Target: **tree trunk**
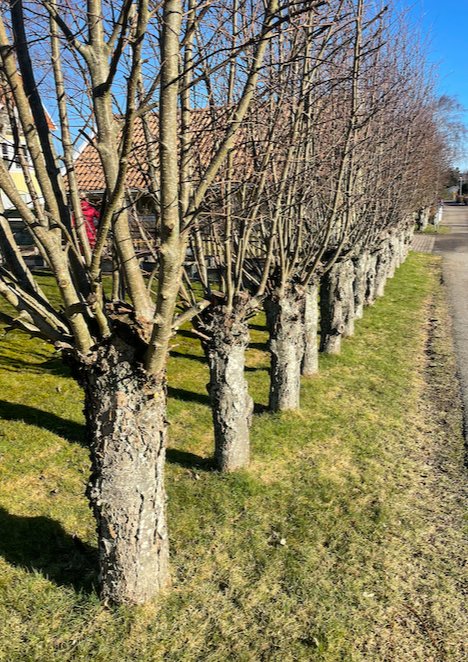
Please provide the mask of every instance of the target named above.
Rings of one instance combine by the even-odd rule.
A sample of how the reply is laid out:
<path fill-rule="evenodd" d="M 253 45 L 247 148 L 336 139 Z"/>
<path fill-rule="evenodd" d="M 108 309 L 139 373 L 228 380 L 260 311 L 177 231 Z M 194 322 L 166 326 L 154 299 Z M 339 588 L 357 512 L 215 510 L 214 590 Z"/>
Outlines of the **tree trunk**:
<path fill-rule="evenodd" d="M 319 370 L 318 349 L 318 284 L 314 283 L 309 285 L 305 295 L 304 316 L 304 353 L 302 361 L 302 374 L 305 376 L 311 376 L 317 374 Z"/>
<path fill-rule="evenodd" d="M 366 306 L 374 304 L 376 296 L 375 293 L 376 288 L 375 287 L 376 270 L 377 262 L 377 255 L 375 252 L 369 254 L 368 260 L 366 280 L 366 290 L 365 299 L 364 303 Z"/>
<path fill-rule="evenodd" d="M 344 320 L 345 327 L 343 333 L 343 337 L 350 337 L 354 335 L 355 308 L 354 289 L 354 284 L 355 274 L 353 260 L 348 260 L 342 263 L 340 278 L 344 294 L 343 302 Z"/>
<path fill-rule="evenodd" d="M 202 341 L 210 371 L 210 382 L 208 386 L 211 402 L 214 427 L 215 447 L 215 457 L 218 468 L 222 471 L 229 472 L 248 466 L 250 457 L 250 443 L 249 432 L 253 411 L 253 401 L 248 391 L 248 384 L 245 378 L 245 352 L 249 342 L 249 331 L 246 319 L 246 310 L 226 314 L 224 306 L 208 308 L 200 315 L 203 332 L 210 339 Z"/>
<path fill-rule="evenodd" d="M 166 522 L 166 497 L 164 483 L 165 446 L 166 438 L 166 388 L 164 380 L 152 377 L 144 370 L 136 349 L 120 339 L 114 339 L 98 349 L 93 364 L 79 366 L 79 379 L 85 391 L 85 408 L 92 466 L 92 473 L 87 492 L 97 523 L 99 550 L 101 594 L 105 602 L 116 604 L 141 604 L 150 600 L 163 588 L 169 584 L 168 545 Z"/>
<path fill-rule="evenodd" d="M 321 325 L 321 351 L 330 354 L 339 354 L 341 349 L 341 337 L 353 334 L 354 328 L 354 291 L 353 287 L 354 273 L 354 268 L 350 259 L 341 263 L 337 263 L 326 273 L 321 282 L 320 297 Z"/>
<path fill-rule="evenodd" d="M 411 249 L 414 232 L 414 228 L 410 227 L 402 233 L 402 264 L 406 259 Z"/>
<path fill-rule="evenodd" d="M 366 294 L 367 280 L 367 272 L 369 264 L 369 255 L 367 251 L 363 251 L 354 261 L 354 311 L 355 319 L 361 319 L 363 315 Z"/>
<path fill-rule="evenodd" d="M 387 277 L 389 278 L 393 278 L 398 267 L 398 240 L 397 236 L 392 236 L 388 241 L 388 247 L 389 261 Z"/>
<path fill-rule="evenodd" d="M 429 209 L 425 208 L 422 208 L 418 210 L 417 215 L 416 224 L 418 231 L 424 231 L 428 225 L 429 219 Z"/>
<path fill-rule="evenodd" d="M 375 289 L 375 296 L 380 298 L 384 296 L 384 292 L 388 273 L 388 263 L 389 259 L 386 242 L 380 249 L 377 254 L 376 268 L 375 273 L 375 281 L 374 285 Z"/>
<path fill-rule="evenodd" d="M 300 405 L 301 367 L 304 352 L 304 293 L 298 289 L 290 288 L 280 296 L 277 291 L 265 301 L 265 308 L 267 315 L 267 322 L 270 334 L 270 341 L 269 345 L 271 358 L 269 408 L 273 411 L 281 411 L 298 409 Z"/>
<path fill-rule="evenodd" d="M 404 262 L 407 256 L 407 238 L 406 233 L 402 233 L 400 236 L 399 241 L 399 246 L 398 250 L 399 258 L 399 266 L 401 266 Z"/>

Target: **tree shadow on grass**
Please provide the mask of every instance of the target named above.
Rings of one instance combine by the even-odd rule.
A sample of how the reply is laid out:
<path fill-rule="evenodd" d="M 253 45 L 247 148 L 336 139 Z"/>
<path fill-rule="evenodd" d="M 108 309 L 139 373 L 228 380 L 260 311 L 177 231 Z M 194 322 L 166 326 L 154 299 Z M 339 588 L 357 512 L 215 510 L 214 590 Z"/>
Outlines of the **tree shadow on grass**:
<path fill-rule="evenodd" d="M 182 352 L 171 350 L 170 355 L 175 358 L 179 358 L 191 360 L 203 364 L 207 366 L 207 363 L 205 357 L 199 355 L 189 354 Z M 263 367 L 255 367 L 245 366 L 245 372 L 255 372 L 265 370 L 269 368 Z"/>
<path fill-rule="evenodd" d="M 249 348 L 263 351 L 267 352 L 268 350 L 268 341 L 264 341 L 266 342 L 254 342 L 249 344 Z"/>
<path fill-rule="evenodd" d="M 188 338 L 193 339 L 199 342 L 200 340 L 199 336 L 194 332 L 190 330 L 186 329 L 178 329 L 177 331 L 177 335 Z"/>
<path fill-rule="evenodd" d="M 0 400 L 0 418 L 4 420 L 14 420 L 23 422 L 27 424 L 46 429 L 72 442 L 86 447 L 85 426 L 79 423 L 65 419 L 55 414 L 41 410 L 31 406 Z"/>
<path fill-rule="evenodd" d="M 75 536 L 68 534 L 58 522 L 44 516 L 28 517 L 14 515 L 0 507 L 0 554 L 8 563 L 31 572 L 38 572 L 59 586 L 71 586 L 78 592 L 91 593 L 98 584 L 98 551 Z"/>
<path fill-rule="evenodd" d="M 204 356 L 199 355 L 189 354 L 182 352 L 171 350 L 170 352 L 170 356 L 172 357 L 186 359 L 198 362 L 206 365 L 206 360 Z"/>
<path fill-rule="evenodd" d="M 60 417 L 54 414 L 40 410 L 36 408 L 16 403 L 0 400 L 0 419 L 7 420 L 16 420 L 48 430 L 74 443 L 87 447 L 84 425 Z M 186 467 L 209 470 L 211 461 L 191 453 L 170 448 L 167 452 L 168 462 Z M 179 389 L 174 389 L 177 393 L 176 397 L 186 400 L 191 400 L 199 396 L 199 401 L 204 404 L 208 401 L 208 397 Z M 0 534 L 4 533 L 0 527 Z"/>
<path fill-rule="evenodd" d="M 0 354 L 0 367 L 2 371 L 11 372 L 33 374 L 42 374 L 45 372 L 59 376 L 67 377 L 71 376 L 69 368 L 66 366 L 60 358 L 54 356 L 44 361 L 39 362 L 29 361 L 16 357 L 7 356 Z"/>
<path fill-rule="evenodd" d="M 208 472 L 214 470 L 215 467 L 214 458 L 204 458 L 193 453 L 173 448 L 168 448 L 166 452 L 167 460 L 169 463 L 178 465 L 185 468 Z"/>
<path fill-rule="evenodd" d="M 269 371 L 269 367 L 267 366 L 256 366 L 258 367 L 252 366 L 245 366 L 244 370 L 246 371 L 244 372 L 267 372 Z"/>
<path fill-rule="evenodd" d="M 209 396 L 204 394 L 179 388 L 168 386 L 168 393 L 169 397 L 187 402 L 193 402 L 209 406 L 210 404 Z"/>

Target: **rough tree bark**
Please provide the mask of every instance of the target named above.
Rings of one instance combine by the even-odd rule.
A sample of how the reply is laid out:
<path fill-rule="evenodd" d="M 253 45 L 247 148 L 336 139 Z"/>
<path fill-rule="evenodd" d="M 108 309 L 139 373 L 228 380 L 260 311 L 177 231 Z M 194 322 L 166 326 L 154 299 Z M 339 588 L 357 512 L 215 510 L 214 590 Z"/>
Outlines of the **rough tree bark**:
<path fill-rule="evenodd" d="M 376 267 L 375 272 L 375 280 L 374 284 L 375 290 L 375 297 L 383 297 L 388 274 L 389 260 L 388 248 L 386 242 L 385 242 L 377 253 Z"/>
<path fill-rule="evenodd" d="M 365 299 L 364 303 L 366 306 L 374 304 L 376 296 L 375 293 L 375 279 L 376 275 L 377 255 L 375 252 L 369 254 L 367 263 L 366 284 L 365 295 Z"/>
<path fill-rule="evenodd" d="M 98 348 L 92 364 L 79 363 L 77 371 L 79 380 L 85 391 L 85 409 L 92 466 L 92 472 L 87 492 L 97 523 L 99 546 L 101 595 L 105 602 L 115 604 L 141 604 L 148 601 L 169 584 L 168 553 L 168 541 L 166 525 L 166 497 L 164 485 L 164 473 L 166 426 L 166 384 L 148 374 L 141 361 L 142 353 L 122 339 L 114 338 Z"/>
<path fill-rule="evenodd" d="M 398 249 L 398 239 L 394 234 L 388 241 L 388 246 L 389 262 L 387 276 L 389 278 L 393 278 L 398 267 L 398 255 L 397 257 Z"/>
<path fill-rule="evenodd" d="M 341 270 L 340 277 L 344 294 L 343 311 L 344 309 L 344 321 L 345 327 L 343 333 L 344 338 L 354 335 L 355 308 L 354 287 L 355 274 L 353 260 L 346 260 L 343 264 Z"/>
<path fill-rule="evenodd" d="M 352 335 L 354 314 L 354 292 L 353 287 L 354 269 L 351 261 L 347 260 L 336 264 L 322 277 L 320 293 L 321 329 L 321 343 L 320 348 L 323 353 L 338 354 L 341 348 L 341 338 L 346 335 Z"/>
<path fill-rule="evenodd" d="M 210 381 L 208 385 L 213 417 L 215 442 L 215 458 L 218 468 L 222 471 L 229 472 L 248 466 L 250 457 L 250 438 L 249 433 L 253 411 L 253 400 L 248 391 L 248 384 L 245 378 L 245 352 L 249 343 L 249 332 L 245 310 L 235 310 L 228 316 L 222 306 L 213 306 L 202 313 L 197 325 L 203 332 L 205 338 L 202 343 L 210 370 Z"/>
<path fill-rule="evenodd" d="M 367 274 L 369 259 L 369 254 L 367 251 L 363 251 L 358 257 L 354 259 L 354 309 L 355 319 L 361 319 L 363 316 L 365 301 L 367 282 Z"/>
<path fill-rule="evenodd" d="M 397 240 L 396 249 L 396 263 L 398 269 L 402 265 L 405 259 L 405 233 L 400 233 Z"/>
<path fill-rule="evenodd" d="M 314 282 L 308 286 L 305 294 L 304 317 L 304 353 L 302 361 L 302 374 L 305 376 L 311 376 L 317 374 L 319 370 L 318 347 L 318 284 Z"/>
<path fill-rule="evenodd" d="M 301 366 L 304 353 L 304 292 L 298 288 L 289 288 L 287 292 L 275 292 L 266 299 L 265 307 L 270 338 L 269 346 L 271 359 L 269 406 L 270 410 L 275 411 L 291 410 L 298 409 L 300 405 L 300 398 Z"/>
<path fill-rule="evenodd" d="M 430 213 L 428 208 L 422 208 L 418 210 L 416 217 L 416 224 L 418 231 L 422 231 L 427 227 L 429 220 Z"/>
<path fill-rule="evenodd" d="M 411 249 L 414 232 L 414 228 L 409 226 L 402 234 L 402 241 L 403 245 L 402 250 L 402 264 L 406 259 Z"/>

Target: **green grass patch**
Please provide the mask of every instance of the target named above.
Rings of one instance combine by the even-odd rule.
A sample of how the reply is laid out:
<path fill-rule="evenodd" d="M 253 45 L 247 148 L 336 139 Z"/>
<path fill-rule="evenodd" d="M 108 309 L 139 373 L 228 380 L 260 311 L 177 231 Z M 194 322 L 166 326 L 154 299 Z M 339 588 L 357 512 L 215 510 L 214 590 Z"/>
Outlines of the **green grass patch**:
<path fill-rule="evenodd" d="M 47 345 L 14 332 L 3 337 L 0 348 L 0 659 L 7 661 L 123 661 L 326 660 L 438 660 L 442 654 L 458 662 L 463 640 L 458 560 L 449 552 L 459 543 L 457 524 L 444 522 L 439 510 L 428 512 L 427 476 L 432 475 L 429 458 L 436 444 L 431 435 L 431 404 L 425 391 L 428 305 L 431 300 L 446 335 L 448 325 L 440 288 L 438 258 L 414 253 L 387 286 L 387 292 L 356 326 L 356 337 L 345 341 L 341 357 L 322 357 L 320 375 L 304 381 L 301 412 L 279 415 L 257 414 L 252 427 L 252 468 L 234 475 L 221 475 L 211 469 L 212 431 L 206 389 L 208 374 L 198 342 L 187 329 L 174 339 L 169 370 L 170 448 L 168 452 L 167 478 L 173 588 L 147 608 L 104 610 L 96 595 L 96 544 L 93 519 L 83 495 L 89 468 L 88 454 L 83 444 L 82 393 Z M 268 364 L 262 315 L 253 324 L 247 368 L 251 391 L 260 412 L 268 400 Z M 450 454 L 450 475 L 459 475 L 463 451 L 457 395 L 449 378 L 445 389 L 451 400 L 443 441 Z M 444 336 L 443 350 L 448 372 L 454 367 L 448 335 Z M 431 536 L 443 536 L 444 546 L 428 559 Z M 447 507 L 442 494 L 430 508 Z M 454 496 L 451 513 L 458 512 Z"/>
<path fill-rule="evenodd" d="M 450 226 L 440 225 L 437 228 L 436 226 L 432 224 L 428 224 L 421 234 L 449 234 L 451 231 Z"/>

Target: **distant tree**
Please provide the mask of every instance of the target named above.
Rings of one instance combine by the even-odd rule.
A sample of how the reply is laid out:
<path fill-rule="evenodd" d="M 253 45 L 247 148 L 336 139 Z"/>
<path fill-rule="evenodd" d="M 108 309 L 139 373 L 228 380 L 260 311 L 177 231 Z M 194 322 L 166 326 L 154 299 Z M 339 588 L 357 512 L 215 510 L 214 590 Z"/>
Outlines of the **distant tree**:
<path fill-rule="evenodd" d="M 442 178 L 442 182 L 445 187 L 450 187 L 459 185 L 460 176 L 463 176 L 459 168 L 449 166 L 443 173 Z"/>
<path fill-rule="evenodd" d="M 338 142 L 344 124 L 340 122 L 333 128 L 342 106 L 327 115 L 325 85 L 332 91 L 334 79 L 329 80 L 333 67 L 328 61 L 339 48 L 343 28 L 349 24 L 350 3 L 337 2 L 318 9 L 311 6 L 287 33 L 270 42 L 267 57 L 270 65 L 261 75 L 262 95 L 251 108 L 246 126 L 240 133 L 237 149 L 220 172 L 220 181 L 210 199 L 209 212 L 194 229 L 191 238 L 196 268 L 195 279 L 186 278 L 186 299 L 188 307 L 201 281 L 205 297 L 213 302 L 194 319 L 194 326 L 201 339 L 210 370 L 210 392 L 215 432 L 215 455 L 220 469 L 230 471 L 247 465 L 249 460 L 249 428 L 253 405 L 244 374 L 245 352 L 249 342 L 248 321 L 274 290 L 289 291 L 292 281 L 300 283 L 321 260 L 313 260 L 323 251 L 328 239 L 327 226 L 335 222 L 328 217 L 319 222 L 312 219 L 315 214 L 317 173 L 320 169 L 320 157 L 312 146 L 332 131 Z M 287 350 L 289 360 L 285 363 L 278 338 L 271 346 L 273 356 L 278 347 L 278 354 L 272 374 L 272 390 L 278 386 L 278 377 L 286 383 L 286 374 L 295 374 L 298 388 L 303 350 L 300 337 L 298 346 Z M 291 408 L 284 395 L 272 409 Z M 240 167 L 249 174 L 243 180 L 238 177 Z M 321 125 L 320 131 L 310 129 L 315 121 Z M 287 322 L 284 328 L 292 332 L 295 327 Z M 302 319 L 298 333 L 302 338 Z M 293 387 L 285 384 L 284 393 Z"/>
<path fill-rule="evenodd" d="M 442 95 L 435 99 L 435 117 L 440 134 L 449 149 L 448 154 L 451 163 L 461 158 L 465 158 L 467 147 L 468 129 L 463 119 L 463 113 L 465 109 L 455 97 L 447 95 Z"/>

